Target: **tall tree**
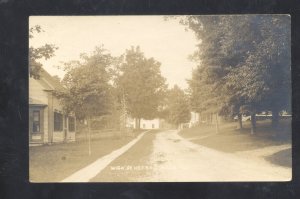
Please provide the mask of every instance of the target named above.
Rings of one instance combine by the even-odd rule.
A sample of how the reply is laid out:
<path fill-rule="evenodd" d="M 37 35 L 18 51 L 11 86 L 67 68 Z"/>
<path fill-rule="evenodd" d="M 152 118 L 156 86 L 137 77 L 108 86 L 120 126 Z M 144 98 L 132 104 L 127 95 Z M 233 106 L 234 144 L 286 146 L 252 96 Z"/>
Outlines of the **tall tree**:
<path fill-rule="evenodd" d="M 197 71 L 198 75 L 193 75 L 191 86 L 194 97 L 201 95 L 198 87 L 207 87 L 210 94 L 208 99 L 216 101 L 219 106 L 220 110 L 224 112 L 239 113 L 242 107 L 248 107 L 254 122 L 255 112 L 263 110 L 268 110 L 272 109 L 273 115 L 273 124 L 277 122 L 278 110 L 287 109 L 290 95 L 290 57 L 289 42 L 290 20 L 288 16 L 245 15 L 245 16 L 189 16 L 183 23 L 187 25 L 190 29 L 194 31 L 199 41 L 198 48 L 193 57 L 195 61 L 199 63 Z M 204 106 L 205 102 L 198 102 Z"/>
<path fill-rule="evenodd" d="M 124 56 L 124 60 L 120 67 L 119 72 L 119 76 L 117 80 L 117 84 L 120 92 L 120 95 L 124 95 L 126 101 L 128 112 L 132 117 L 136 118 L 138 129 L 140 126 L 140 118 L 148 119 L 152 119 L 156 117 L 158 113 L 158 108 L 161 102 L 166 86 L 164 77 L 162 77 L 160 70 L 160 63 L 152 58 L 146 58 L 142 52 L 139 47 L 133 48 L 127 50 Z"/>
<path fill-rule="evenodd" d="M 105 115 L 110 114 L 112 107 L 113 103 L 112 96 L 112 86 L 110 82 L 110 76 L 109 70 L 114 64 L 114 58 L 101 47 L 97 47 L 94 52 L 90 55 L 84 54 L 81 55 L 81 60 L 66 63 L 65 68 L 67 72 L 63 78 L 62 83 L 66 88 L 64 92 L 57 93 L 57 95 L 61 100 L 63 105 L 66 112 L 74 111 L 77 118 L 83 118 L 88 120 L 89 140 L 90 144 L 90 125 L 93 118 L 98 117 Z M 89 143 L 89 154 L 91 154 L 91 149 Z"/>
<path fill-rule="evenodd" d="M 279 115 L 279 111 L 287 109 L 290 109 L 291 85 L 290 54 L 290 20 L 288 16 L 258 16 L 252 19 L 256 25 L 252 27 L 256 33 L 256 36 L 261 39 L 255 41 L 251 53 L 248 53 L 245 60 L 240 64 L 238 68 L 231 70 L 227 78 L 227 84 L 230 84 L 240 98 L 243 98 L 245 104 L 250 106 L 252 111 L 259 111 L 263 110 L 267 111 L 272 110 L 272 126 L 277 128 Z"/>
<path fill-rule="evenodd" d="M 167 99 L 165 107 L 165 111 L 167 112 L 166 119 L 168 122 L 177 126 L 178 126 L 182 123 L 186 123 L 190 121 L 191 117 L 189 102 L 188 96 L 184 93 L 184 91 L 180 89 L 176 84 L 172 89 L 168 90 L 167 95 Z"/>

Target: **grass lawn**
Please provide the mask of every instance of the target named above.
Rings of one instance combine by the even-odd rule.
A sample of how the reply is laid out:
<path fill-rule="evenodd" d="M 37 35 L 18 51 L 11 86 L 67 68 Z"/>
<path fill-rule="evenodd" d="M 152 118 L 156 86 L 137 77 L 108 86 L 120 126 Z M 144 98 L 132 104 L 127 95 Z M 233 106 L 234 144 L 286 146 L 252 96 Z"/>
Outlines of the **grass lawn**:
<path fill-rule="evenodd" d="M 272 163 L 275 164 L 286 167 L 292 167 L 291 154 L 292 153 L 291 148 L 289 149 L 282 150 L 267 157 L 266 156 L 266 160 L 267 160 Z"/>
<path fill-rule="evenodd" d="M 151 144 L 155 137 L 157 132 L 160 130 L 152 130 L 145 134 L 135 145 L 122 155 L 115 160 L 110 164 L 99 174 L 90 181 L 95 182 L 138 182 L 140 178 L 143 179 L 147 176 L 151 176 L 151 169 L 149 168 L 153 165 L 148 164 L 149 160 L 146 158 L 149 158 L 152 152 L 153 148 Z"/>
<path fill-rule="evenodd" d="M 111 138 L 97 138 L 97 136 L 94 136 L 91 142 L 92 153 L 90 157 L 88 154 L 88 142 L 83 139 L 79 138 L 77 142 L 71 143 L 56 144 L 49 146 L 46 145 L 42 146 L 30 147 L 29 152 L 29 174 L 31 182 L 57 182 L 62 180 L 78 170 L 86 166 L 101 157 L 108 154 L 113 151 L 121 147 L 131 141 L 135 137 L 122 137 L 118 136 Z"/>
<path fill-rule="evenodd" d="M 237 123 L 225 123 L 220 125 L 220 132 L 218 133 L 215 132 L 215 126 L 210 126 L 204 125 L 188 129 L 184 129 L 179 133 L 182 137 L 186 138 L 195 143 L 211 148 L 221 151 L 226 152 L 232 153 L 237 152 L 247 151 L 259 149 L 266 147 L 277 146 L 291 144 L 291 122 L 288 120 L 284 120 L 280 121 L 280 126 L 278 132 L 274 132 L 270 126 L 272 121 L 266 120 L 264 121 L 257 121 L 257 132 L 253 135 L 250 134 L 251 129 L 250 122 L 244 122 L 244 128 L 242 131 L 236 129 Z M 290 167 L 291 165 L 291 155 L 290 150 L 276 153 L 269 157 L 264 158 L 274 164 Z"/>

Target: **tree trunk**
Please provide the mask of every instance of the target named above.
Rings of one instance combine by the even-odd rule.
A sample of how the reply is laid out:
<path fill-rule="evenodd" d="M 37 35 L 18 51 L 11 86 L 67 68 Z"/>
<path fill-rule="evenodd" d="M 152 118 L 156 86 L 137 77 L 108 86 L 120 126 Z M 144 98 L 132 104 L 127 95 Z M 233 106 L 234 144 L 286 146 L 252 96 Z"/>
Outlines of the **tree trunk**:
<path fill-rule="evenodd" d="M 238 124 L 237 129 L 242 130 L 243 128 L 242 119 L 242 115 L 240 112 L 238 115 Z"/>
<path fill-rule="evenodd" d="M 91 127 L 90 129 L 91 118 L 88 118 L 88 151 L 90 157 L 91 155 Z"/>
<path fill-rule="evenodd" d="M 219 127 L 218 118 L 218 114 L 216 114 L 216 133 L 219 133 Z"/>
<path fill-rule="evenodd" d="M 198 125 L 202 124 L 202 115 L 203 114 L 199 113 L 199 118 L 197 124 L 198 122 L 197 126 L 200 126 Z"/>
<path fill-rule="evenodd" d="M 207 117 L 207 124 L 209 127 L 210 123 L 210 114 L 208 112 Z"/>
<path fill-rule="evenodd" d="M 136 118 L 136 129 L 139 130 L 140 130 L 140 121 L 141 119 L 140 118 Z"/>
<path fill-rule="evenodd" d="M 277 128 L 279 124 L 279 112 L 277 108 L 273 108 L 275 109 L 272 109 L 272 127 L 273 129 L 277 129 Z"/>
<path fill-rule="evenodd" d="M 254 135 L 252 134 L 256 133 L 256 115 L 255 117 L 256 113 L 255 112 L 253 113 L 251 113 L 251 134 Z"/>
<path fill-rule="evenodd" d="M 88 142 L 88 131 L 85 130 L 84 133 L 85 131 L 85 141 Z M 84 126 L 88 125 L 87 124 L 87 122 L 86 124 L 84 120 Z"/>

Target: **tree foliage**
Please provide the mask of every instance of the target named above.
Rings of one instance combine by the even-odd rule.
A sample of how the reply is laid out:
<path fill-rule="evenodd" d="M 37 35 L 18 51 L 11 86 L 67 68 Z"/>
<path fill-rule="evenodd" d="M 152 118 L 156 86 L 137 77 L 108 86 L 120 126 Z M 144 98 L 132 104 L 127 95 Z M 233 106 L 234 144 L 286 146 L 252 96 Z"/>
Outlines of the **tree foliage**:
<path fill-rule="evenodd" d="M 189 82 L 191 92 L 192 104 L 193 109 L 199 111 L 208 110 L 216 106 L 219 113 L 228 114 L 237 114 L 244 105 L 252 112 L 267 110 L 272 110 L 274 116 L 278 115 L 278 111 L 285 109 L 289 109 L 291 80 L 290 79 L 290 17 L 282 15 L 273 16 L 257 15 L 245 15 L 241 16 L 189 16 L 181 22 L 194 32 L 199 41 L 197 50 L 191 58 L 198 63 L 198 67 L 194 70 L 192 78 Z"/>
<path fill-rule="evenodd" d="M 57 50 L 59 48 L 52 44 L 45 44 L 45 45 L 35 48 L 31 46 L 29 48 L 29 71 L 30 77 L 32 77 L 36 79 L 39 79 L 40 75 L 40 70 L 41 72 L 42 64 L 38 61 L 41 59 L 45 59 L 45 60 L 49 59 L 55 55 L 55 50 Z M 30 28 L 29 31 L 29 39 L 31 39 L 33 38 L 35 33 L 39 33 L 44 32 L 41 26 L 37 25 L 35 26 Z"/>
<path fill-rule="evenodd" d="M 164 115 L 166 120 L 170 123 L 176 125 L 178 125 L 182 123 L 186 123 L 190 121 L 191 117 L 189 102 L 188 96 L 184 93 L 184 91 L 180 89 L 176 84 L 172 89 L 168 90 L 166 104 L 164 108 L 165 115 Z"/>
<path fill-rule="evenodd" d="M 160 69 L 160 63 L 152 58 L 146 58 L 142 52 L 139 47 L 133 47 L 130 49 L 128 49 L 123 57 L 123 61 L 118 71 L 118 77 L 116 82 L 120 95 L 124 95 L 126 101 L 128 113 L 133 117 L 139 119 L 143 118 L 146 119 L 152 119 L 157 117 L 158 108 L 161 103 L 164 93 L 166 88 L 165 79 L 161 74 Z"/>
<path fill-rule="evenodd" d="M 65 70 L 67 71 L 62 81 L 63 86 L 66 88 L 64 92 L 56 93 L 61 99 L 63 103 L 66 112 L 74 111 L 77 118 L 88 118 L 100 116 L 105 115 L 110 113 L 113 102 L 112 97 L 112 86 L 110 82 L 111 75 L 109 71 L 114 66 L 115 62 L 114 58 L 101 47 L 97 47 L 94 52 L 90 55 L 82 54 L 80 60 L 72 61 L 65 64 Z"/>

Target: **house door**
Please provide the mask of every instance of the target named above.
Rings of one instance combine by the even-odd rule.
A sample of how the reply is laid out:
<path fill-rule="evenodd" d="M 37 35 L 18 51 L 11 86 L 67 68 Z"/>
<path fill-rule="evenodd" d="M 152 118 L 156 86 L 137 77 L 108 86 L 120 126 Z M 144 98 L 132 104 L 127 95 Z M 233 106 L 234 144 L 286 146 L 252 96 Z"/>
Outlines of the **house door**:
<path fill-rule="evenodd" d="M 32 143 L 42 143 L 43 141 L 44 132 L 43 115 L 43 108 L 41 107 L 33 107 L 29 108 L 29 141 Z"/>

